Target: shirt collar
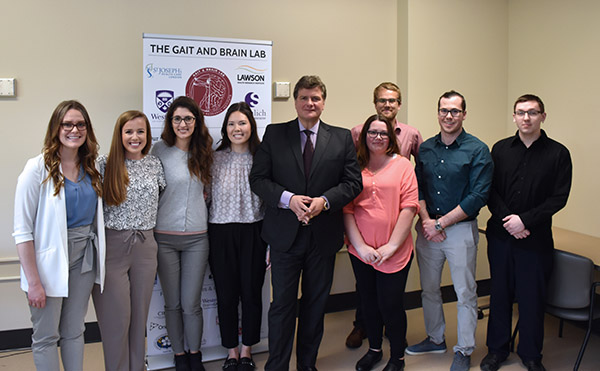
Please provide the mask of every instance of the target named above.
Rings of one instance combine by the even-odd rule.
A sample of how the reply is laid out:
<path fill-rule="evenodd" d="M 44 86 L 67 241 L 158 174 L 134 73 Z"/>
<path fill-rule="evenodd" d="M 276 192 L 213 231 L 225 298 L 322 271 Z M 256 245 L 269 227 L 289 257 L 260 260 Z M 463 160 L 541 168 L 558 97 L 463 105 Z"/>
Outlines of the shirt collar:
<path fill-rule="evenodd" d="M 441 136 L 441 132 L 436 135 L 435 139 L 439 146 L 440 145 L 445 147 L 448 146 L 448 147 L 456 145 L 456 146 L 460 147 L 460 146 L 465 139 L 467 135 L 466 131 L 463 127 L 461 132 L 454 142 L 449 145 L 447 145 L 442 141 Z"/>
<path fill-rule="evenodd" d="M 548 137 L 544 130 L 542 129 L 541 128 L 541 133 L 539 138 L 532 143 L 532 145 L 543 145 L 547 142 L 548 138 Z M 519 135 L 519 131 L 517 130 L 511 141 L 510 146 L 514 146 L 519 144 L 524 146 L 524 144 L 521 139 Z"/>
<path fill-rule="evenodd" d="M 320 120 L 310 129 L 309 129 L 313 134 L 317 135 L 320 122 Z M 300 133 L 307 129 L 306 128 L 300 121 L 300 119 L 298 119 L 298 124 Z"/>

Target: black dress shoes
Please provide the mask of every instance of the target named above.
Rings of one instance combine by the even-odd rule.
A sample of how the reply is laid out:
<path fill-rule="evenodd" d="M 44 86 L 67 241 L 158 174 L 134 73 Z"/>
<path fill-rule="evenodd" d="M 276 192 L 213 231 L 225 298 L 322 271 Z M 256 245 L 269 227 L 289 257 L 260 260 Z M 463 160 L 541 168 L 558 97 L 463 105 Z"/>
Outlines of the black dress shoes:
<path fill-rule="evenodd" d="M 404 360 L 396 360 L 390 359 L 390 360 L 383 370 L 384 371 L 403 371 L 405 367 L 405 363 Z"/>
<path fill-rule="evenodd" d="M 523 362 L 523 364 L 528 370 L 529 371 L 546 371 L 545 367 L 543 365 L 540 360 L 533 360 L 529 361 Z"/>
<path fill-rule="evenodd" d="M 317 368 L 313 366 L 305 366 L 297 365 L 297 371 L 317 371 Z"/>
<path fill-rule="evenodd" d="M 367 371 L 372 370 L 375 365 L 382 359 L 382 351 L 377 352 L 369 349 L 367 353 L 357 362 L 356 367 L 356 371 Z"/>
<path fill-rule="evenodd" d="M 481 362 L 480 367 L 481 371 L 496 371 L 499 369 L 501 364 L 505 359 L 502 359 L 498 354 L 492 353 L 488 353 Z"/>

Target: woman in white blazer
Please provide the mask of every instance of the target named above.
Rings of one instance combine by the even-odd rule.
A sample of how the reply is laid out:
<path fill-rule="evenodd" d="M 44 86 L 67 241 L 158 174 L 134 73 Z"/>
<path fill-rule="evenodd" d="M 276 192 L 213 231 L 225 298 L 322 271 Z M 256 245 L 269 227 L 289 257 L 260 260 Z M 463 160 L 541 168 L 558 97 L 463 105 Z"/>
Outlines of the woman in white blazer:
<path fill-rule="evenodd" d="M 83 370 L 84 329 L 84 319 L 94 282 L 103 285 L 105 249 L 103 212 L 101 198 L 101 179 L 95 165 L 98 150 L 98 146 L 88 113 L 81 103 L 72 100 L 60 103 L 53 112 L 47 130 L 41 154 L 29 160 L 18 179 L 15 197 L 14 236 L 21 265 L 21 287 L 26 292 L 33 326 L 32 347 L 34 362 L 38 370 L 59 370 L 57 343 L 60 342 L 62 362 L 65 370 Z"/>

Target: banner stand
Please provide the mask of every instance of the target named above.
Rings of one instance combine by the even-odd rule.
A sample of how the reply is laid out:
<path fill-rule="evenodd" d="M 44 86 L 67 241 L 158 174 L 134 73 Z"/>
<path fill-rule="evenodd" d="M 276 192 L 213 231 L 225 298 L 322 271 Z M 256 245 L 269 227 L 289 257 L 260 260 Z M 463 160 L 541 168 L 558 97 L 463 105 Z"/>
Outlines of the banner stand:
<path fill-rule="evenodd" d="M 147 370 L 157 370 L 174 367 L 174 358 L 164 319 L 164 302 L 160 283 L 157 277 L 155 281 L 154 290 L 150 305 L 150 309 L 147 324 L 147 351 L 146 360 Z M 216 293 L 214 289 L 214 282 L 209 267 L 207 267 L 202 296 L 202 303 L 204 323 L 204 329 L 201 350 L 203 357 L 203 362 L 207 362 L 227 358 L 227 349 L 222 346 L 218 322 Z M 252 347 L 253 353 L 268 352 L 268 312 L 271 299 L 270 276 L 270 271 L 266 271 L 262 292 L 263 311 L 261 325 L 261 341 Z M 239 321 L 241 330 L 241 310 L 239 310 L 240 316 Z"/>

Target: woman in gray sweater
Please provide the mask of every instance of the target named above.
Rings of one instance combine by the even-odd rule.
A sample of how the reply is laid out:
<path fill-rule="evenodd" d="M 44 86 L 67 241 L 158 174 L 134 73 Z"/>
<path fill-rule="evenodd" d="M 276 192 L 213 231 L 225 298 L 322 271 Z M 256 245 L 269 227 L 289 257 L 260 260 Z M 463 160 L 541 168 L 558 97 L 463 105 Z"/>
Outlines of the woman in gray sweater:
<path fill-rule="evenodd" d="M 164 167 L 167 186 L 160 196 L 155 234 L 158 245 L 158 272 L 165 302 L 165 316 L 168 335 L 175 355 L 176 371 L 204 370 L 200 348 L 202 340 L 203 319 L 201 303 L 201 295 L 209 251 L 207 231 L 207 211 L 204 194 L 204 186 L 210 182 L 210 169 L 213 161 L 212 146 L 212 139 L 205 124 L 203 115 L 196 102 L 188 97 L 182 96 L 175 99 L 167 111 L 161 140 L 152 147 L 152 153 L 160 159 Z M 186 341 L 189 353 L 183 348 Z"/>

